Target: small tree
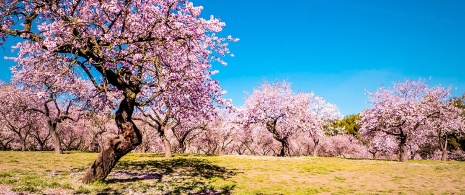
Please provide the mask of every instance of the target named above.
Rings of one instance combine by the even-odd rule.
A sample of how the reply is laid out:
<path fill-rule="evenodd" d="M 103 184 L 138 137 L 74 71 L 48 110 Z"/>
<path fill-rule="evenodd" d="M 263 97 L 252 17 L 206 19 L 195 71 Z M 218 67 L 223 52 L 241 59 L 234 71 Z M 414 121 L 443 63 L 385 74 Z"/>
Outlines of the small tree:
<path fill-rule="evenodd" d="M 394 136 L 387 134 L 383 132 L 379 132 L 374 135 L 370 137 L 364 137 L 367 138 L 367 145 L 368 151 L 372 156 L 373 159 L 376 159 L 377 154 L 381 153 L 385 155 L 386 156 L 391 153 L 397 150 L 398 148 L 398 144 L 395 139 Z"/>
<path fill-rule="evenodd" d="M 338 116 L 337 108 L 331 104 L 327 104 L 321 97 L 316 96 L 312 93 L 304 93 L 294 94 L 291 89 L 289 83 L 285 82 L 270 83 L 266 82 L 254 90 L 253 94 L 248 97 L 242 110 L 244 118 L 244 125 L 251 130 L 259 132 L 261 130 L 253 130 L 256 128 L 263 128 L 267 130 L 280 145 L 278 156 L 286 156 L 290 154 L 290 138 L 300 132 L 305 132 L 312 137 L 315 142 L 318 142 L 319 136 L 322 136 L 323 128 L 327 121 L 334 118 L 334 112 Z"/>

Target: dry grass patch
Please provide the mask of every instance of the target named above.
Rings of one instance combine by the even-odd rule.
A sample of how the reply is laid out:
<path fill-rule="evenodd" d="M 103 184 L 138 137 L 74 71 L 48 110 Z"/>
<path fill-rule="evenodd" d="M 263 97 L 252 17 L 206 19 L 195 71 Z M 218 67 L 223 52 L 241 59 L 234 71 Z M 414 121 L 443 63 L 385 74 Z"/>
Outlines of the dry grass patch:
<path fill-rule="evenodd" d="M 166 159 L 160 154 L 148 154 L 132 153 L 122 158 L 105 182 L 97 182 L 88 185 L 82 184 L 79 180 L 83 175 L 85 170 L 96 157 L 96 153 L 85 153 L 73 152 L 61 155 L 57 155 L 52 152 L 0 152 L 0 189 L 1 193 L 52 194 L 196 194 L 202 193 L 207 194 L 465 194 L 465 162 L 415 161 L 404 163 L 393 161 L 363 160 L 332 158 L 291 157 L 227 156 L 206 156 L 178 155 L 171 159 Z"/>

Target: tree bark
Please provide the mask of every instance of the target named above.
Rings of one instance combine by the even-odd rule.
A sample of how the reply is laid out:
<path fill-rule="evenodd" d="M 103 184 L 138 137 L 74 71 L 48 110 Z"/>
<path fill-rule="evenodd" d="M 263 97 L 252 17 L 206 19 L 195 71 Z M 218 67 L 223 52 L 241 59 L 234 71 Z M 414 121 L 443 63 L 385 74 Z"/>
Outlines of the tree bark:
<path fill-rule="evenodd" d="M 183 142 L 185 141 L 180 141 L 179 143 L 179 147 L 180 151 L 179 152 L 183 154 L 186 152 L 187 148 L 185 143 Z"/>
<path fill-rule="evenodd" d="M 130 95 L 132 96 L 125 95 L 125 99 L 123 99 L 115 115 L 115 119 L 118 129 L 118 135 L 105 143 L 100 154 L 94 162 L 89 168 L 84 176 L 82 180 L 84 183 L 88 183 L 99 180 L 104 180 L 108 175 L 113 168 L 121 157 L 125 155 L 134 149 L 141 144 L 142 140 L 142 136 L 139 130 L 132 120 L 132 114 L 134 110 L 135 99 L 135 95 Z"/>
<path fill-rule="evenodd" d="M 58 133 L 56 129 L 57 124 L 52 122 L 51 119 L 50 121 L 49 119 L 47 123 L 52 136 L 52 140 L 54 148 L 56 154 L 63 154 L 63 151 L 61 147 L 61 141 Z"/>
<path fill-rule="evenodd" d="M 319 144 L 319 140 L 315 141 L 314 142 L 313 156 L 312 154 L 313 157 L 318 157 Z"/>
<path fill-rule="evenodd" d="M 447 144 L 448 140 L 447 142 L 447 136 L 445 136 L 444 142 L 441 147 L 442 147 L 442 155 L 441 160 L 443 161 L 447 161 L 448 155 Z"/>
<path fill-rule="evenodd" d="M 21 151 L 26 151 L 27 147 L 27 145 L 26 147 L 27 143 L 26 140 L 21 138 L 21 142 L 20 140 L 21 144 Z"/>
<path fill-rule="evenodd" d="M 171 149 L 171 145 L 169 141 L 165 135 L 160 135 L 160 136 L 162 140 L 164 145 L 165 155 L 166 158 L 171 158 L 172 156 Z"/>
<path fill-rule="evenodd" d="M 281 145 L 280 154 L 277 156 L 283 156 L 281 157 L 289 155 L 289 144 L 288 144 L 286 139 L 282 140 L 278 140 L 280 143 L 281 141 Z"/>
<path fill-rule="evenodd" d="M 400 142 L 399 147 L 400 145 L 399 157 L 399 161 L 403 162 L 407 162 L 408 160 L 408 147 L 406 143 L 407 139 L 405 136 L 401 136 L 400 138 Z"/>

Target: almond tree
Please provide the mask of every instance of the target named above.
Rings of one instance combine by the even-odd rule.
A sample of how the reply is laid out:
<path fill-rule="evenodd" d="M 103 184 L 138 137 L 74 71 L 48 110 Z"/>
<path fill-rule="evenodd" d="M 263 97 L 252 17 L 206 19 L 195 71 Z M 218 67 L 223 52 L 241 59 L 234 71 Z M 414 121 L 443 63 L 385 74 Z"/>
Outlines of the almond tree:
<path fill-rule="evenodd" d="M 299 131 L 304 131 L 298 124 L 301 120 L 304 121 L 306 111 L 305 109 L 308 105 L 309 99 L 303 97 L 307 94 L 298 94 L 303 98 L 298 98 L 292 91 L 289 83 L 284 82 L 280 83 L 271 83 L 265 82 L 258 88 L 254 89 L 253 93 L 246 100 L 243 111 L 245 116 L 245 124 L 251 131 L 255 128 L 265 128 L 281 146 L 278 156 L 285 156 L 289 155 L 289 137 Z"/>
<path fill-rule="evenodd" d="M 393 137 L 392 135 L 389 135 L 383 132 L 378 132 L 377 134 L 372 137 L 364 137 L 367 138 L 367 142 L 368 151 L 372 156 L 373 159 L 375 159 L 377 154 L 380 153 L 385 154 L 393 152 L 398 149 L 398 145 L 396 141 Z"/>
<path fill-rule="evenodd" d="M 9 36 L 20 37 L 26 41 L 17 44 L 19 51 L 16 62 L 25 69 L 32 65 L 56 68 L 57 75 L 67 72 L 81 73 L 92 82 L 95 88 L 100 91 L 119 91 L 123 97 L 114 115 L 119 135 L 107 141 L 102 151 L 84 176 L 83 182 L 88 182 L 105 179 L 118 160 L 141 143 L 141 133 L 133 121 L 132 116 L 136 106 L 144 106 L 153 101 L 162 94 L 168 94 L 174 98 L 179 97 L 180 102 L 195 105 L 199 97 L 195 96 L 187 97 L 190 91 L 183 91 L 187 89 L 211 92 L 199 94 L 217 94 L 219 98 L 221 91 L 217 83 L 210 78 L 211 59 L 221 61 L 214 53 L 223 55 L 229 52 L 223 38 L 218 38 L 214 33 L 221 31 L 225 24 L 212 16 L 208 19 L 199 18 L 202 7 L 196 7 L 187 0 L 152 0 L 142 1 L 120 0 L 109 1 L 87 0 L 71 1 L 63 0 L 9 1 L 1 0 L 0 5 L 0 36 L 3 42 Z"/>
<path fill-rule="evenodd" d="M 27 150 L 28 140 L 32 135 L 34 130 L 38 128 L 37 119 L 39 118 L 36 114 L 27 112 L 29 105 L 34 103 L 34 98 L 37 99 L 32 94 L 18 88 L 10 84 L 4 84 L 0 86 L 0 122 L 2 127 L 2 131 L 11 131 L 20 142 L 21 150 L 23 151 Z"/>
<path fill-rule="evenodd" d="M 322 135 L 323 126 L 326 119 L 332 116 L 335 110 L 333 106 L 324 102 L 323 98 L 316 96 L 312 93 L 302 93 L 294 94 L 291 89 L 289 83 L 285 82 L 270 83 L 266 82 L 258 88 L 254 89 L 253 93 L 247 98 L 243 109 L 244 121 L 245 126 L 252 130 L 255 128 L 265 128 L 281 146 L 278 156 L 285 156 L 289 155 L 289 146 L 290 138 L 300 132 L 306 132 L 316 140 Z"/>
<path fill-rule="evenodd" d="M 442 87 L 428 88 L 426 83 L 420 80 L 416 81 L 407 80 L 403 82 L 394 83 L 394 88 L 388 89 L 381 87 L 375 92 L 369 92 L 368 95 L 373 108 L 368 109 L 361 113 L 361 119 L 360 121 L 361 127 L 360 131 L 362 135 L 376 135 L 377 132 L 382 132 L 386 134 L 394 136 L 397 140 L 399 151 L 399 160 L 405 163 L 408 159 L 408 146 L 410 142 L 419 143 L 427 140 L 422 139 L 435 127 L 431 125 L 439 123 L 431 122 L 438 118 L 443 118 L 447 116 L 441 114 L 442 111 L 438 108 L 442 106 L 442 102 L 450 95 L 449 90 Z M 441 129 L 449 129 L 445 126 L 441 126 Z M 453 114 L 451 117 L 455 117 Z"/>
<path fill-rule="evenodd" d="M 453 103 L 447 100 L 451 96 L 450 92 L 450 88 L 445 89 L 442 87 L 437 87 L 430 90 L 430 95 L 425 98 L 425 102 L 428 106 L 429 113 L 435 113 L 427 122 L 428 127 L 432 130 L 431 134 L 434 136 L 440 149 L 442 153 L 441 160 L 445 161 L 448 157 L 448 150 L 447 148 L 449 136 L 461 134 L 465 132 L 465 127 L 464 120 L 461 109 L 453 105 Z"/>
<path fill-rule="evenodd" d="M 85 103 L 92 94 L 90 81 L 85 81 L 74 75 L 72 71 L 68 71 L 66 65 L 59 62 L 52 66 L 44 66 L 40 63 L 36 63 L 25 65 L 19 65 L 12 67 L 13 74 L 12 83 L 19 86 L 28 91 L 38 96 L 37 100 L 34 105 L 30 104 L 26 110 L 37 113 L 42 115 L 49 129 L 52 139 L 55 152 L 59 154 L 63 153 L 59 130 L 58 126 L 67 120 L 75 121 L 76 122 L 81 115 L 85 114 Z"/>
<path fill-rule="evenodd" d="M 187 151 L 188 147 L 192 140 L 196 138 L 202 131 L 206 131 L 209 121 L 204 118 L 198 117 L 199 118 L 195 118 L 184 120 L 182 118 L 176 119 L 176 120 L 179 125 L 174 126 L 171 130 L 172 130 L 173 135 L 177 143 L 176 143 L 178 150 L 177 152 L 181 153 L 185 153 Z M 212 137 L 211 132 L 206 133 Z"/>
<path fill-rule="evenodd" d="M 322 97 L 316 96 L 312 96 L 308 110 L 313 118 L 313 120 L 306 120 L 312 122 L 307 125 L 307 130 L 306 132 L 312 140 L 314 145 L 313 152 L 314 157 L 318 156 L 318 151 L 320 147 L 320 139 L 323 138 L 329 126 L 333 124 L 333 123 L 341 118 L 341 114 L 339 112 L 338 108 L 334 105 L 326 102 Z"/>
<path fill-rule="evenodd" d="M 343 134 L 345 135 L 338 135 L 326 137 L 323 144 L 324 147 L 322 148 L 324 156 L 328 156 L 348 158 L 366 158 L 367 150 L 366 152 L 366 147 L 360 144 L 358 140 L 353 135 L 347 134 Z"/>
<path fill-rule="evenodd" d="M 14 137 L 12 136 L 12 132 L 8 131 L 5 131 L 4 125 L 0 124 L 0 150 L 7 150 L 11 149 L 11 146 L 14 140 Z"/>

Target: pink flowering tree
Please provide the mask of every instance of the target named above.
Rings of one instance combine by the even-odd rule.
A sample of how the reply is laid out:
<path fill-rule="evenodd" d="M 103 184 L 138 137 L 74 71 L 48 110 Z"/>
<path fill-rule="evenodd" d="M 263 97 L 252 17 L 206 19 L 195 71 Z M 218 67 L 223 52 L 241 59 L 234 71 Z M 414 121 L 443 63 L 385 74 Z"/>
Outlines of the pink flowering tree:
<path fill-rule="evenodd" d="M 14 137 L 12 132 L 6 130 L 6 127 L 4 127 L 4 124 L 0 124 L 0 150 L 8 150 L 12 149 L 12 144 L 14 141 Z"/>
<path fill-rule="evenodd" d="M 157 132 L 163 143 L 165 150 L 165 157 L 170 158 L 172 155 L 172 145 L 167 134 L 168 132 L 172 132 L 176 141 L 184 152 L 186 140 L 191 135 L 192 131 L 204 129 L 209 121 L 213 120 L 217 115 L 215 106 L 222 105 L 230 106 L 229 101 L 223 100 L 218 96 L 225 92 L 213 93 L 207 90 L 202 90 L 202 86 L 195 87 L 185 86 L 180 84 L 175 86 L 167 86 L 173 91 L 179 90 L 186 94 L 181 96 L 165 93 L 160 95 L 145 106 L 138 107 L 137 112 L 138 116 L 136 119 L 143 122 L 157 130 Z M 186 83 L 195 78 L 190 78 L 181 78 L 187 80 L 179 82 Z M 209 84 L 217 85 L 217 81 L 213 81 Z"/>
<path fill-rule="evenodd" d="M 47 128 L 47 124 L 42 123 L 39 121 L 45 121 L 45 119 L 43 119 L 43 116 L 37 116 L 39 117 L 36 121 L 38 122 L 31 134 L 31 139 L 32 137 L 35 141 L 34 147 L 35 146 L 36 147 L 35 149 L 40 151 L 49 150 L 54 147 L 51 146 L 51 141 L 52 137 L 48 127 Z"/>
<path fill-rule="evenodd" d="M 172 150 L 170 141 L 167 134 L 170 131 L 178 125 L 178 122 L 174 118 L 174 113 L 172 113 L 172 109 L 170 107 L 166 107 L 162 106 L 157 108 L 158 107 L 153 107 L 145 106 L 147 107 L 139 108 L 138 110 L 140 114 L 136 114 L 134 118 L 135 120 L 140 121 L 145 124 L 156 130 L 156 133 L 163 143 L 164 150 L 166 158 L 172 158 Z"/>
<path fill-rule="evenodd" d="M 104 145 L 104 141 L 113 137 L 117 135 L 118 131 L 116 126 L 114 122 L 114 111 L 117 107 L 122 98 L 123 98 L 120 93 L 107 91 L 106 93 L 97 93 L 95 98 L 88 99 L 87 105 L 86 109 L 87 111 L 86 115 L 81 117 L 83 119 L 85 128 L 90 136 L 88 136 L 88 145 L 87 147 L 89 151 L 97 152 L 101 151 Z"/>
<path fill-rule="evenodd" d="M 429 113 L 435 113 L 427 122 L 428 129 L 433 131 L 429 132 L 435 139 L 442 153 L 441 158 L 444 161 L 448 159 L 448 150 L 447 148 L 449 136 L 461 134 L 465 132 L 465 128 L 464 117 L 460 114 L 462 114 L 462 110 L 454 105 L 449 101 L 446 100 L 450 98 L 450 88 L 446 89 L 440 87 L 433 88 L 430 93 L 431 95 L 425 98 L 424 103 L 428 105 L 427 109 Z"/>
<path fill-rule="evenodd" d="M 211 60 L 221 61 L 219 57 L 228 53 L 226 39 L 217 37 L 215 33 L 221 31 L 225 24 L 212 16 L 208 19 L 199 18 L 202 7 L 197 7 L 187 0 L 164 0 L 130 1 L 123 0 L 107 1 L 88 0 L 82 1 L 56 1 L 40 0 L 36 1 L 0 1 L 0 35 L 2 44 L 8 36 L 20 37 L 25 41 L 17 44 L 19 51 L 16 62 L 25 69 L 29 66 L 55 67 L 56 76 L 69 71 L 88 79 L 93 83 L 95 89 L 101 91 L 119 91 L 123 96 L 115 113 L 115 120 L 119 135 L 107 141 L 98 157 L 90 167 L 84 177 L 82 182 L 88 182 L 105 179 L 120 158 L 138 146 L 143 138 L 132 118 L 136 106 L 145 106 L 157 99 L 162 94 L 178 99 L 180 103 L 196 102 L 203 97 L 189 96 L 192 90 L 203 91 L 199 94 L 216 94 L 220 98 L 221 92 L 218 83 L 210 78 Z"/>
<path fill-rule="evenodd" d="M 253 93 L 246 100 L 243 111 L 245 118 L 245 126 L 252 131 L 256 132 L 260 130 L 253 130 L 256 128 L 265 128 L 272 135 L 274 139 L 280 143 L 280 149 L 279 156 L 285 156 L 289 155 L 289 137 L 299 131 L 304 131 L 299 124 L 305 118 L 302 114 L 306 114 L 306 109 L 308 105 L 308 98 L 304 98 L 305 94 L 294 95 L 290 87 L 290 83 L 284 82 L 271 83 L 265 82 L 258 88 L 254 89 Z"/>
<path fill-rule="evenodd" d="M 85 108 L 86 100 L 90 99 L 93 94 L 91 90 L 91 82 L 83 80 L 78 77 L 71 71 L 66 70 L 66 65 L 59 63 L 53 66 L 43 66 L 40 62 L 25 65 L 19 62 L 17 66 L 12 67 L 13 77 L 11 82 L 30 92 L 37 95 L 37 100 L 34 105 L 30 105 L 26 110 L 37 113 L 42 115 L 49 129 L 52 139 L 55 152 L 59 154 L 63 153 L 59 130 L 58 126 L 67 120 L 77 121 L 80 116 L 86 113 Z M 14 60 L 20 62 L 19 57 Z"/>
<path fill-rule="evenodd" d="M 318 151 L 320 148 L 320 139 L 324 139 L 325 133 L 327 135 L 329 127 L 335 122 L 333 121 L 337 121 L 342 117 L 338 109 L 335 105 L 328 103 L 321 97 L 312 95 L 309 107 L 308 108 L 308 112 L 312 115 L 306 115 L 312 117 L 311 120 L 307 119 L 307 121 L 311 121 L 310 125 L 307 126 L 307 131 L 306 131 L 313 142 L 313 156 L 318 156 Z"/>
<path fill-rule="evenodd" d="M 176 144 L 180 151 L 208 154 L 227 154 L 231 153 L 230 146 L 237 134 L 235 130 L 236 125 L 233 124 L 234 116 L 234 112 L 232 112 L 230 108 L 217 108 L 212 112 L 213 116 L 209 117 L 205 116 L 200 116 L 188 118 L 185 118 L 189 120 L 180 120 L 179 125 L 173 128 L 173 137 L 175 138 Z"/>
<path fill-rule="evenodd" d="M 323 156 L 328 156 L 348 158 L 366 158 L 367 151 L 366 147 L 361 144 L 360 144 L 359 140 L 356 139 L 355 136 L 349 134 L 345 134 L 343 135 L 339 135 L 329 136 L 324 139 L 322 146 L 322 150 Z"/>
<path fill-rule="evenodd" d="M 290 138 L 301 132 L 305 132 L 317 141 L 322 134 L 322 129 L 326 119 L 331 118 L 337 109 L 326 103 L 323 98 L 313 95 L 313 93 L 304 93 L 294 94 L 291 89 L 289 83 L 285 82 L 270 83 L 266 82 L 254 90 L 253 94 L 248 97 L 242 110 L 244 117 L 244 122 L 245 126 L 256 132 L 261 132 L 260 128 L 265 129 L 272 135 L 274 139 L 280 143 L 279 156 L 284 156 L 289 155 Z"/>
<path fill-rule="evenodd" d="M 416 81 L 407 80 L 404 82 L 395 83 L 393 89 L 387 89 L 383 87 L 379 88 L 375 93 L 369 92 L 368 95 L 373 108 L 368 109 L 361 113 L 361 119 L 360 121 L 361 127 L 360 131 L 362 135 L 369 136 L 373 136 L 380 132 L 394 136 L 397 140 L 399 151 L 399 160 L 405 163 L 408 159 L 408 147 L 410 142 L 423 142 L 427 140 L 421 139 L 428 134 L 428 130 L 433 128 L 432 124 L 432 120 L 441 116 L 441 111 L 434 108 L 434 103 L 443 102 L 445 97 L 449 95 L 449 90 L 442 87 L 428 88 L 426 83 L 420 80 Z"/>
<path fill-rule="evenodd" d="M 185 153 L 187 151 L 188 147 L 190 144 L 200 133 L 205 132 L 210 121 L 205 118 L 201 117 L 196 117 L 186 118 L 180 117 L 176 119 L 176 120 L 178 124 L 171 129 L 174 137 L 176 141 L 176 144 L 177 152 L 181 153 Z M 211 135 L 209 136 L 213 137 L 215 136 Z"/>
<path fill-rule="evenodd" d="M 116 127 L 114 124 L 112 117 L 111 110 L 102 110 L 99 112 L 88 112 L 88 115 L 84 119 L 85 124 L 84 125 L 87 131 L 88 135 L 88 145 L 87 147 L 89 151 L 96 152 L 100 152 L 103 147 L 103 138 L 110 135 L 114 136 L 117 132 Z"/>
<path fill-rule="evenodd" d="M 36 120 L 40 118 L 36 114 L 28 112 L 27 109 L 31 104 L 34 104 L 34 95 L 18 88 L 13 85 L 9 84 L 2 84 L 0 87 L 0 120 L 2 131 L 10 131 L 19 142 L 22 152 L 28 149 L 29 141 L 34 131 L 38 130 L 38 124 Z"/>
<path fill-rule="evenodd" d="M 394 136 L 387 134 L 383 132 L 379 132 L 377 133 L 371 137 L 365 137 L 365 139 L 367 143 L 367 147 L 368 151 L 372 156 L 373 159 L 376 159 L 377 155 L 381 155 L 388 156 L 386 155 L 392 153 L 398 149 L 398 144 L 396 141 Z"/>

